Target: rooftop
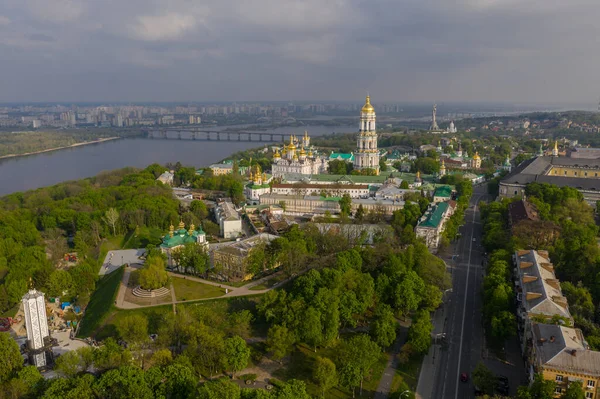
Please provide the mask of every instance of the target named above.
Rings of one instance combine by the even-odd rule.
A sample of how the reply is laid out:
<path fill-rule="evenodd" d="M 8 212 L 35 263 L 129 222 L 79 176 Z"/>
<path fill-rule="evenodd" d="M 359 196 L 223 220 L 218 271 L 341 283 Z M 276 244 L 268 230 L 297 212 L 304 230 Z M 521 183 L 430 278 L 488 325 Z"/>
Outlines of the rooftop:
<path fill-rule="evenodd" d="M 547 251 L 523 250 L 516 252 L 517 270 L 519 281 L 523 296 L 522 305 L 528 313 L 540 314 L 551 317 L 556 315 L 567 318 L 572 320 L 566 297 L 563 296 L 560 286 L 560 281 L 556 278 L 553 265 L 550 262 Z"/>
<path fill-rule="evenodd" d="M 450 186 L 444 185 L 445 186 L 440 186 L 435 189 L 434 196 L 437 197 L 451 198 L 451 196 L 452 190 Z"/>
<path fill-rule="evenodd" d="M 220 203 L 219 202 L 218 209 L 224 219 L 229 221 L 234 220 L 239 220 L 240 216 L 231 202 L 227 201 L 224 201 Z"/>
<path fill-rule="evenodd" d="M 192 233 L 184 228 L 173 231 L 173 236 L 171 237 L 170 233 L 164 236 L 160 245 L 161 247 L 166 248 L 171 248 L 175 247 L 189 243 L 196 243 L 199 235 L 205 235 L 205 234 L 200 227 L 198 230 L 193 230 Z"/>
<path fill-rule="evenodd" d="M 250 250 L 254 247 L 262 242 L 270 242 L 280 237 L 271 234 L 265 233 L 261 233 L 248 238 L 243 240 L 234 242 L 230 245 L 220 247 L 215 251 L 222 252 L 237 256 L 247 256 Z"/>
<path fill-rule="evenodd" d="M 441 202 L 432 206 L 425 214 L 425 220 L 418 223 L 418 227 L 424 227 L 437 228 L 442 220 L 449 206 L 449 202 Z"/>
<path fill-rule="evenodd" d="M 567 186 L 583 190 L 600 190 L 600 178 L 587 178 L 567 177 L 547 174 L 554 167 L 569 167 L 600 171 L 600 159 L 582 159 L 563 157 L 540 156 L 524 161 L 519 165 L 501 181 L 501 183 L 526 185 L 533 182 L 554 184 L 560 187 Z"/>
<path fill-rule="evenodd" d="M 304 188 L 321 189 L 337 189 L 335 188 L 344 189 L 362 189 L 366 190 L 370 187 L 368 185 L 348 184 L 329 184 L 307 183 L 297 183 L 293 184 L 285 183 L 279 184 L 273 184 L 272 188 L 296 188 L 300 189 Z"/>
<path fill-rule="evenodd" d="M 535 359 L 538 366 L 544 366 L 573 373 L 584 374 L 596 376 L 600 376 L 600 352 L 589 350 L 582 333 L 579 329 L 557 325 L 545 324 L 535 324 L 532 329 L 535 348 Z"/>
<path fill-rule="evenodd" d="M 509 214 L 509 219 L 512 225 L 516 225 L 518 223 L 523 220 L 530 220 L 535 221 L 539 220 L 538 212 L 535 206 L 531 203 L 524 199 L 523 200 L 517 201 L 510 203 L 508 208 Z"/>

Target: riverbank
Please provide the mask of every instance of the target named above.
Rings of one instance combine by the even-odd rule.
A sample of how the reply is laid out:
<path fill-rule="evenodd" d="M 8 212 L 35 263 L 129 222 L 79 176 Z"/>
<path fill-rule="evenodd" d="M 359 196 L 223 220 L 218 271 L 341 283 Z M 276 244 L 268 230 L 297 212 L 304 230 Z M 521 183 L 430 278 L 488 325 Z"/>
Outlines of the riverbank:
<path fill-rule="evenodd" d="M 110 137 L 106 138 L 103 138 L 91 141 L 87 141 L 73 144 L 68 146 L 64 146 L 47 149 L 41 150 L 19 154 L 9 154 L 1 156 L 0 155 L 0 159 L 11 158 L 33 155 L 60 150 L 83 146 L 91 144 L 95 144 L 118 139 L 122 137 Z"/>

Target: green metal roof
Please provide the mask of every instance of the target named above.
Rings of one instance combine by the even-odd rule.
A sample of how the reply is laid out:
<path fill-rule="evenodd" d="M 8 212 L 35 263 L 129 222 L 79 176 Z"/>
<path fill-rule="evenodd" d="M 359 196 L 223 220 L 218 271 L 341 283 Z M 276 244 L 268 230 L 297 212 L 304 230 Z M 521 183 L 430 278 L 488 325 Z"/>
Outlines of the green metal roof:
<path fill-rule="evenodd" d="M 424 227 L 428 227 L 437 228 L 442 220 L 444 214 L 448 208 L 449 204 L 446 202 L 441 202 L 434 206 L 434 207 L 427 217 L 427 219 L 421 223 L 419 223 L 419 226 Z"/>
<path fill-rule="evenodd" d="M 342 153 L 334 152 L 330 154 L 329 159 L 332 160 L 338 159 L 346 161 L 353 161 L 354 159 L 354 155 L 351 153 Z"/>
<path fill-rule="evenodd" d="M 435 189 L 434 195 L 435 197 L 439 197 L 450 198 L 452 190 L 450 186 L 440 186 Z"/>
<path fill-rule="evenodd" d="M 188 243 L 196 243 L 198 235 L 205 235 L 205 234 L 200 227 L 198 230 L 194 230 L 190 236 L 189 232 L 185 229 L 175 230 L 172 238 L 169 233 L 163 237 L 162 242 L 160 246 L 164 248 L 171 248 L 176 247 L 180 245 L 184 245 Z"/>

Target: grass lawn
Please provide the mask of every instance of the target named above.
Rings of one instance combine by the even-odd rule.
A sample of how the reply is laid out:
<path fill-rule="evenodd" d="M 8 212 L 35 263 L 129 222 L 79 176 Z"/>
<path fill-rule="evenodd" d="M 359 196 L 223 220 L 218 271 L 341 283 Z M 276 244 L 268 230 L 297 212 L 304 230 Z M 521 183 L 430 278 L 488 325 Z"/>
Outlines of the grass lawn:
<path fill-rule="evenodd" d="M 172 282 L 175 291 L 176 299 L 179 301 L 200 299 L 217 297 L 225 295 L 225 289 L 220 287 L 202 283 L 183 278 L 173 277 Z"/>
<path fill-rule="evenodd" d="M 15 317 L 18 311 L 20 306 L 20 302 L 16 304 L 11 308 L 4 312 L 0 314 L 0 317 Z"/>
<path fill-rule="evenodd" d="M 100 326 L 112 308 L 117 295 L 124 271 L 123 266 L 117 270 L 105 276 L 97 282 L 96 289 L 92 295 L 89 303 L 86 309 L 78 335 L 80 337 L 88 337 Z"/>
<path fill-rule="evenodd" d="M 316 357 L 329 357 L 331 360 L 335 358 L 337 351 L 336 347 L 326 348 L 318 348 L 316 353 L 310 348 L 301 343 L 292 354 L 290 359 L 286 367 L 278 370 L 274 373 L 275 377 L 285 381 L 291 379 L 302 379 L 307 383 L 307 392 L 315 397 L 321 397 L 322 393 L 318 386 L 312 382 L 312 374 Z M 382 353 L 379 359 L 372 369 L 371 375 L 366 378 L 363 384 L 363 394 L 362 398 L 374 398 L 375 392 L 387 363 L 387 355 Z M 335 399 L 344 399 L 352 397 L 352 392 L 346 388 L 338 386 L 328 391 L 325 397 Z M 359 393 L 359 387 L 357 387 L 355 393 L 357 398 Z"/>

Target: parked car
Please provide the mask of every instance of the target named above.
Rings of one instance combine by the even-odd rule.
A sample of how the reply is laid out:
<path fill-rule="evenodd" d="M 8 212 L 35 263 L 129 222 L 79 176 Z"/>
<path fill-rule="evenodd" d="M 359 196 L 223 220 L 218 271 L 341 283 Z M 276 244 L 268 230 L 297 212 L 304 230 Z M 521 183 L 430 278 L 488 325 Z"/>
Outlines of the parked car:
<path fill-rule="evenodd" d="M 460 374 L 460 381 L 465 382 L 466 382 L 470 379 L 469 378 L 468 374 L 463 372 L 463 373 Z"/>
<path fill-rule="evenodd" d="M 510 391 L 508 378 L 505 376 L 501 375 L 497 377 L 496 386 L 496 391 L 500 394 L 505 395 L 509 395 L 509 391 Z"/>

